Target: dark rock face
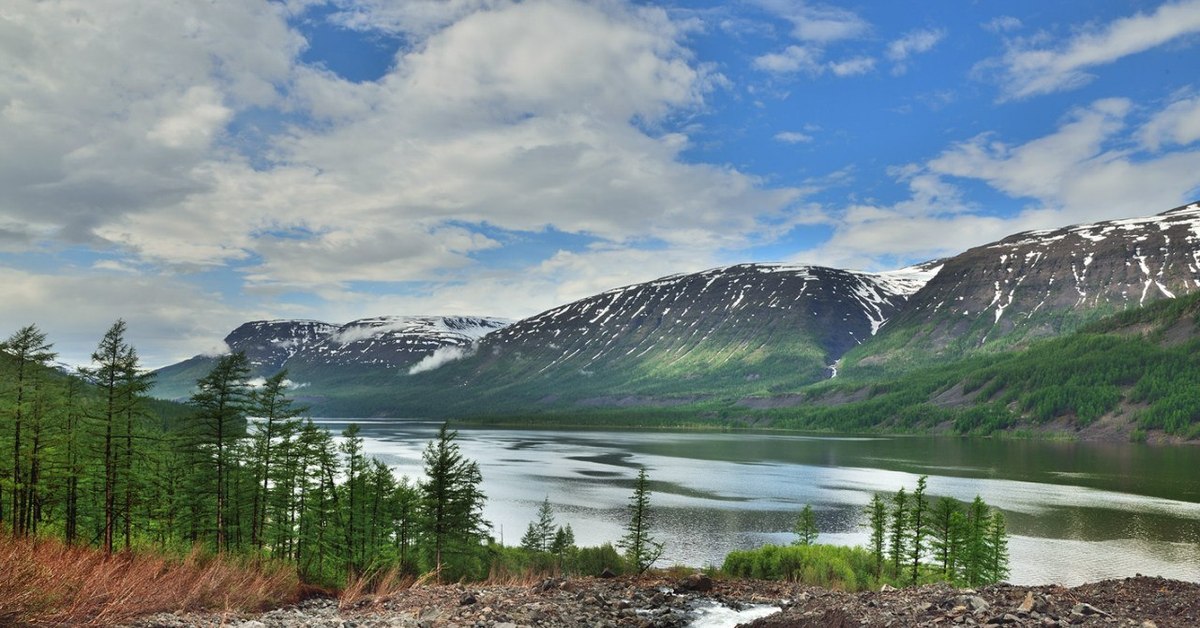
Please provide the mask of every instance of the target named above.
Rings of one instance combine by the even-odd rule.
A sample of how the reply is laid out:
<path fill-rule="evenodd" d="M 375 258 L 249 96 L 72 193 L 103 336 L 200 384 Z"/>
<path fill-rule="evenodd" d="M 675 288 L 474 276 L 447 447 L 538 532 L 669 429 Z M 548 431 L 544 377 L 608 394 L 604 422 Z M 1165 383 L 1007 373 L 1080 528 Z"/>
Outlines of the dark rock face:
<path fill-rule="evenodd" d="M 1071 226 L 1055 230 L 1020 233 L 945 260 L 940 272 L 909 300 L 908 305 L 889 323 L 880 336 L 889 338 L 889 346 L 897 346 L 896 336 L 906 340 L 909 347 L 937 353 L 967 351 L 1000 341 L 999 345 L 1063 333 L 1099 317 L 1156 300 L 1189 293 L 1200 287 L 1200 204 L 1193 204 L 1154 216 Z"/>
<path fill-rule="evenodd" d="M 241 351 L 245 353 L 254 370 L 272 374 L 282 369 L 287 360 L 297 353 L 329 337 L 338 327 L 323 322 L 307 320 L 275 320 L 248 322 L 238 327 L 224 339 L 232 351 Z"/>

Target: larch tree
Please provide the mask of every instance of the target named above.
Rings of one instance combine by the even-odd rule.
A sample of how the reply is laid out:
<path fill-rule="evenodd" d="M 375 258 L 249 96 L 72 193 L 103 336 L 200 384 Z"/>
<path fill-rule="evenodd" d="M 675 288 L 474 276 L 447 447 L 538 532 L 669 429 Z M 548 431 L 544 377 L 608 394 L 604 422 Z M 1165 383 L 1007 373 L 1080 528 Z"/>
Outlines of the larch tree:
<path fill-rule="evenodd" d="M 9 405 L 6 415 L 12 440 L 12 465 L 8 473 L 11 507 L 8 515 L 12 522 L 11 527 L 14 534 L 19 535 L 23 533 L 22 525 L 25 518 L 27 493 L 24 485 L 22 437 L 31 408 L 32 394 L 41 378 L 42 371 L 56 356 L 45 334 L 34 325 L 28 325 L 18 330 L 0 344 L 0 353 L 6 354 L 13 375 L 7 379 L 5 392 Z M 3 483 L 0 483 L 0 523 L 4 522 Z"/>
<path fill-rule="evenodd" d="M 795 538 L 792 545 L 809 546 L 814 544 L 819 535 L 819 530 L 817 525 L 814 511 L 810 504 L 805 504 L 797 518 L 793 530 Z"/>
<path fill-rule="evenodd" d="M 194 429 L 195 445 L 205 451 L 209 469 L 212 474 L 211 483 L 202 481 L 201 485 L 207 484 L 214 504 L 215 546 L 219 552 L 226 549 L 228 542 L 229 479 L 235 463 L 232 454 L 235 443 L 245 435 L 249 390 L 247 380 L 249 373 L 249 363 L 244 353 L 238 352 L 220 357 L 211 371 L 197 382 L 197 389 L 188 402 L 195 408 Z"/>
<path fill-rule="evenodd" d="M 423 532 L 431 552 L 435 577 L 440 581 L 449 555 L 465 553 L 473 546 L 478 547 L 488 526 L 481 515 L 485 497 L 479 487 L 482 481 L 477 463 L 466 459 L 456 441 L 457 432 L 449 430 L 448 424 L 443 424 L 436 440 L 429 443 L 423 453 L 426 480 L 420 484 Z"/>
<path fill-rule="evenodd" d="M 627 559 L 639 575 L 643 573 L 661 557 L 665 550 L 665 545 L 652 539 L 649 531 L 651 524 L 650 494 L 646 470 L 643 466 L 639 471 L 627 509 L 629 517 L 623 538 L 618 542 L 618 546 L 624 550 Z"/>

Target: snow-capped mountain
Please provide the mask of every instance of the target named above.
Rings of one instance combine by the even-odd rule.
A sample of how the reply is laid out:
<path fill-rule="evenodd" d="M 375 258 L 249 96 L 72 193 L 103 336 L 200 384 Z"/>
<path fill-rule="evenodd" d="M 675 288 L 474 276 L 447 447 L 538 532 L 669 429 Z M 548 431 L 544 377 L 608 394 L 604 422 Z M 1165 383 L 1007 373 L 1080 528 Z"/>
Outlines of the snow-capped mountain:
<path fill-rule="evenodd" d="M 486 334 L 505 327 L 510 321 L 498 318 L 465 316 L 392 316 L 367 318 L 340 325 L 308 320 L 277 320 L 248 322 L 238 327 L 224 339 L 229 351 L 244 351 L 251 364 L 253 376 L 267 377 L 287 368 L 293 381 L 306 384 L 310 378 L 323 379 L 344 375 L 346 370 L 372 369 L 402 372 L 446 347 L 466 349 Z M 157 372 L 155 395 L 174 398 L 186 396 L 198 377 L 207 372 L 216 359 L 210 356 L 197 356 L 184 362 L 161 369 Z"/>
<path fill-rule="evenodd" d="M 798 386 L 829 377 L 832 363 L 847 350 L 871 337 L 938 270 L 935 264 L 877 275 L 822 267 L 769 264 L 741 264 L 655 280 L 610 290 L 519 321 L 482 339 L 477 356 L 453 367 L 459 385 L 506 385 L 543 387 L 550 396 L 562 395 L 561 385 L 603 396 L 615 390 L 634 395 L 710 390 L 718 384 L 758 387 Z"/>
<path fill-rule="evenodd" d="M 916 294 L 881 334 L 891 348 L 953 354 L 984 348 L 1002 348 L 1020 341 L 1064 333 L 1102 316 L 1157 300 L 1189 293 L 1200 288 L 1200 204 L 1192 204 L 1152 216 L 1070 226 L 1053 230 L 1023 232 L 944 260 L 943 269 Z M 886 362 L 890 357 L 886 352 L 870 355 L 875 347 L 868 346 L 855 354 L 865 362 Z"/>

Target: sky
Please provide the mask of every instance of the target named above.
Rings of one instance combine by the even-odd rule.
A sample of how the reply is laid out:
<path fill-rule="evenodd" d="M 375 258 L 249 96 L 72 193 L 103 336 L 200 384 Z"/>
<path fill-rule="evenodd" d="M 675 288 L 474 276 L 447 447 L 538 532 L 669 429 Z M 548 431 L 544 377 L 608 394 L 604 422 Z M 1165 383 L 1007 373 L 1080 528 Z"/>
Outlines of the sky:
<path fill-rule="evenodd" d="M 945 256 L 1024 230 L 1158 213 L 1200 198 L 1200 0 L 1144 1 L 1071 0 L 810 2 L 802 0 L 638 2 L 623 0 L 9 0 L 0 5 L 0 337 L 35 322 L 69 364 L 85 364 L 107 327 L 122 317 L 146 367 L 223 349 L 222 337 L 244 321 L 292 317 L 339 323 L 371 315 L 466 314 L 521 318 L 613 287 L 732 263 L 781 261 L 876 271 Z"/>

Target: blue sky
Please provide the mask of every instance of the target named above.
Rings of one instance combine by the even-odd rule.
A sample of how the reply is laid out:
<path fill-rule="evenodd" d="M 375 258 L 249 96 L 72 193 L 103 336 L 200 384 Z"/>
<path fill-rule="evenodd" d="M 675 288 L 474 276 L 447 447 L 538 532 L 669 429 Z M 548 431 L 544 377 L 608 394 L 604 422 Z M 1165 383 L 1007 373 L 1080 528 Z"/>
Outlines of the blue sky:
<path fill-rule="evenodd" d="M 68 362 L 83 362 L 112 319 L 127 318 L 131 338 L 150 367 L 221 348 L 221 338 L 239 322 L 265 318 L 310 318 L 339 322 L 374 315 L 464 313 L 518 318 L 619 285 L 743 261 L 785 261 L 880 271 L 946 255 L 1023 230 L 1161 212 L 1200 196 L 1200 0 L 1160 2 L 811 2 L 792 0 L 725 2 L 632 2 L 625 0 L 315 0 L 146 3 L 135 0 L 19 2 L 0 14 L 0 277 L 8 296 L 0 306 L 4 333 L 34 321 L 47 330 Z"/>

